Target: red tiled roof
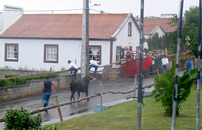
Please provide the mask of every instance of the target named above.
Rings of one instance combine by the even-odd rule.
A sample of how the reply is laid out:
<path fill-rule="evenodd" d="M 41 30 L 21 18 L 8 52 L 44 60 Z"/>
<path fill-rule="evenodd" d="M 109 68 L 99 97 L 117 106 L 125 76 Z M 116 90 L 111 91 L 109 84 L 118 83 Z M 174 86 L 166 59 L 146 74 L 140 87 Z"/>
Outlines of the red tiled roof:
<path fill-rule="evenodd" d="M 24 14 L 19 20 L 4 32 L 1 36 L 2 37 L 11 37 L 30 38 L 81 38 L 82 34 L 82 14 Z M 109 39 L 116 31 L 124 21 L 127 18 L 128 14 L 90 14 L 89 19 L 89 38 L 102 39 Z"/>
<path fill-rule="evenodd" d="M 177 26 L 172 26 L 167 23 L 171 21 L 170 20 L 169 18 L 145 18 L 144 21 L 144 34 L 149 34 L 159 25 L 163 28 L 165 32 L 174 32 L 177 28 Z"/>

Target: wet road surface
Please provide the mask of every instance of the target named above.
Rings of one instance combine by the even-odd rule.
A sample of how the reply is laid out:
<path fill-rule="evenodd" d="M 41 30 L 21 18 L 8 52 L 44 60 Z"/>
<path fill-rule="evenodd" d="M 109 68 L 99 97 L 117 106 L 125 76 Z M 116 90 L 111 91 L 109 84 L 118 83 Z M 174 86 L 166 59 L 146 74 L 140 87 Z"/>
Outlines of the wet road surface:
<path fill-rule="evenodd" d="M 91 81 L 89 87 L 89 96 L 90 96 L 103 91 L 127 91 L 134 87 L 134 83 L 135 77 L 130 77 L 132 78 L 122 79 L 122 78 L 115 80 L 107 81 L 103 81 L 103 85 L 100 84 L 100 81 L 96 80 L 95 81 Z M 14 109 L 18 109 L 22 107 L 30 112 L 31 111 L 41 108 L 43 106 L 42 101 L 42 94 L 38 95 L 21 98 L 16 99 L 10 101 L 0 102 L 0 117 L 1 117 L 5 116 L 6 110 L 7 109 L 9 109 L 9 104 L 10 106 L 11 104 Z M 62 116 L 64 117 L 84 112 L 92 111 L 95 105 L 100 104 L 100 98 L 99 96 L 89 100 L 88 102 L 85 100 L 78 103 L 75 103 L 71 105 L 62 106 L 61 108 Z M 56 93 L 52 94 L 50 99 L 49 106 L 55 105 L 55 96 L 58 96 L 59 100 L 60 103 L 64 103 L 70 101 L 71 92 L 69 88 L 68 89 L 58 90 Z M 134 95 L 132 93 L 124 95 L 122 94 L 104 94 L 103 97 L 103 103 L 109 102 L 117 100 L 123 99 L 130 95 Z M 41 113 L 42 118 L 43 122 L 53 119 L 59 118 L 57 108 L 55 109 L 48 110 L 48 113 L 42 112 Z M 144 79 L 143 82 L 143 86 L 146 85 L 153 83 L 154 75 L 150 75 L 150 76 Z M 153 88 L 145 90 L 150 92 L 154 89 Z M 85 93 L 81 93 L 81 97 L 85 97 Z M 2 124 L 1 122 L 0 125 L 0 130 L 1 130 Z"/>

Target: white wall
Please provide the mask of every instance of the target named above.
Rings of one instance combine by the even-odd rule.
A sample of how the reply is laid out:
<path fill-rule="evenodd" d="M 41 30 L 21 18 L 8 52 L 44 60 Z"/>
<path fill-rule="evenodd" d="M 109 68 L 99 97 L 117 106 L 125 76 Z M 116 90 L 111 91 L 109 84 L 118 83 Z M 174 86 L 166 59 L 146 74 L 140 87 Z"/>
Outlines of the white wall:
<path fill-rule="evenodd" d="M 143 41 L 143 49 L 148 49 L 148 47 L 149 49 L 148 44 L 146 40 L 144 43 Z"/>
<path fill-rule="evenodd" d="M 0 42 L 0 67 L 2 67 L 9 66 L 13 68 L 19 69 L 19 67 L 25 68 L 26 67 L 30 69 L 39 70 L 40 70 L 44 69 L 49 70 L 51 66 L 54 66 L 54 70 L 61 70 L 62 67 L 68 68 L 67 62 L 69 59 L 73 61 L 77 61 L 76 65 L 80 66 L 80 45 L 81 41 L 77 40 L 71 40 L 73 41 L 67 40 L 41 40 L 23 39 L 25 40 L 17 39 L 1 39 Z M 58 45 L 58 50 L 59 54 L 58 63 L 44 63 L 44 44 L 54 44 Z M 5 60 L 5 43 L 17 43 L 19 48 L 19 55 L 18 62 L 6 61 Z"/>
<path fill-rule="evenodd" d="M 2 13 L 0 13 L 0 32 L 3 30 L 4 24 L 3 18 L 4 14 Z"/>
<path fill-rule="evenodd" d="M 156 33 L 158 33 L 158 36 L 161 37 L 166 34 L 164 32 L 161 28 L 162 27 L 157 26 L 153 32 L 152 31 L 152 36 Z"/>
<path fill-rule="evenodd" d="M 116 60 L 116 46 L 120 46 L 124 47 L 128 46 L 132 46 L 133 51 L 137 50 L 136 49 L 136 46 L 139 46 L 140 36 L 138 29 L 135 24 L 132 20 L 133 19 L 129 19 L 119 33 L 116 38 L 117 40 L 113 42 L 113 61 L 111 62 L 115 62 Z M 132 22 L 132 35 L 130 38 L 128 35 L 128 22 Z"/>
<path fill-rule="evenodd" d="M 97 41 L 99 40 L 94 41 L 90 40 L 92 41 L 89 41 L 89 45 L 96 45 L 101 46 L 101 55 L 102 53 L 101 60 L 101 65 L 106 65 L 110 64 L 110 41 Z"/>
<path fill-rule="evenodd" d="M 151 36 L 151 34 L 146 34 L 144 35 L 145 39 L 149 39 Z"/>
<path fill-rule="evenodd" d="M 50 67 L 54 66 L 54 70 L 61 70 L 61 68 L 65 67 L 65 69 L 69 69 L 69 65 L 67 63 L 68 59 L 69 60 L 73 61 L 79 67 L 80 67 L 81 47 L 81 40 L 54 40 L 26 39 L 0 39 L 0 66 L 1 68 L 7 66 L 17 69 L 22 68 L 26 68 L 36 70 L 41 70 L 45 69 L 49 71 Z M 58 63 L 44 63 L 44 44 L 54 44 L 58 45 L 58 53 L 59 51 L 58 59 Z M 9 61 L 5 61 L 5 43 L 13 43 L 18 44 L 19 50 L 19 55 L 18 62 Z M 104 65 L 109 64 L 110 58 L 110 46 L 109 41 L 91 41 L 90 40 L 89 45 L 101 45 L 102 56 L 102 65 Z"/>
<path fill-rule="evenodd" d="M 144 35 L 145 39 L 149 39 L 151 37 L 156 33 L 158 33 L 158 36 L 161 37 L 165 35 L 165 33 L 160 26 L 157 26 L 150 34 L 146 34 Z"/>

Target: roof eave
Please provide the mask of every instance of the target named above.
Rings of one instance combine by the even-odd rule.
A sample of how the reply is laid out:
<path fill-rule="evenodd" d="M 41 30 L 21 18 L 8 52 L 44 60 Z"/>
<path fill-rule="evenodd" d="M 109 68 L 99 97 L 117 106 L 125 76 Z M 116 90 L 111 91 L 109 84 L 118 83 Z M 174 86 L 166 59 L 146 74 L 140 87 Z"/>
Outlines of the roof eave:
<path fill-rule="evenodd" d="M 111 36 L 115 38 L 119 33 L 124 26 L 130 18 L 131 18 L 134 23 L 136 26 L 140 34 L 140 29 L 137 24 L 132 14 L 133 13 L 129 13 L 127 17 L 117 30 L 117 31 Z"/>
<path fill-rule="evenodd" d="M 127 17 L 124 21 L 115 32 L 111 37 L 114 38 L 117 36 L 127 22 L 131 16 L 131 14 L 127 14 L 129 15 Z"/>
<path fill-rule="evenodd" d="M 81 38 L 74 38 L 60 37 L 10 37 L 0 36 L 0 39 L 43 39 L 58 40 L 81 40 Z M 89 38 L 89 40 L 97 40 L 108 41 L 112 39 L 110 38 Z"/>

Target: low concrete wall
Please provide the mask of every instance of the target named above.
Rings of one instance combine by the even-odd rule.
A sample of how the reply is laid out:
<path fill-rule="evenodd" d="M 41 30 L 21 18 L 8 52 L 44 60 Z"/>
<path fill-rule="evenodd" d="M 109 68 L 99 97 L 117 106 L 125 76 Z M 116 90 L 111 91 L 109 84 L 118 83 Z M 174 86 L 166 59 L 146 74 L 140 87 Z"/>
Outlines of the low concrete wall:
<path fill-rule="evenodd" d="M 23 85 L 14 86 L 6 87 L 0 87 L 0 101 L 1 101 L 9 100 L 17 98 L 22 97 L 39 94 L 42 93 L 42 84 L 44 80 L 30 80 L 32 81 L 27 81 L 27 84 Z M 112 69 L 112 67 L 110 66 L 106 66 L 108 67 L 105 67 L 102 74 L 98 74 L 98 79 L 101 80 L 113 80 L 119 78 L 120 78 L 121 73 L 120 69 Z M 61 74 L 56 78 L 52 79 L 51 80 L 55 82 L 57 86 L 57 90 L 58 89 L 68 88 L 70 83 L 72 79 L 70 75 L 66 73 L 59 73 Z M 80 78 L 80 74 L 77 75 L 78 79 Z M 94 73 L 91 73 L 92 77 Z M 14 74 L 16 73 L 11 73 Z M 7 72 L 6 74 L 8 74 Z"/>
<path fill-rule="evenodd" d="M 30 80 L 32 81 L 28 81 L 27 84 L 23 85 L 14 86 L 6 87 L 0 87 L 0 101 L 7 100 L 15 99 L 16 98 L 28 96 L 42 93 L 42 86 L 43 80 Z M 50 79 L 55 82 L 57 86 L 57 89 L 68 88 L 69 86 L 70 80 L 71 82 L 71 77 L 68 75 L 60 75 L 58 78 Z"/>

